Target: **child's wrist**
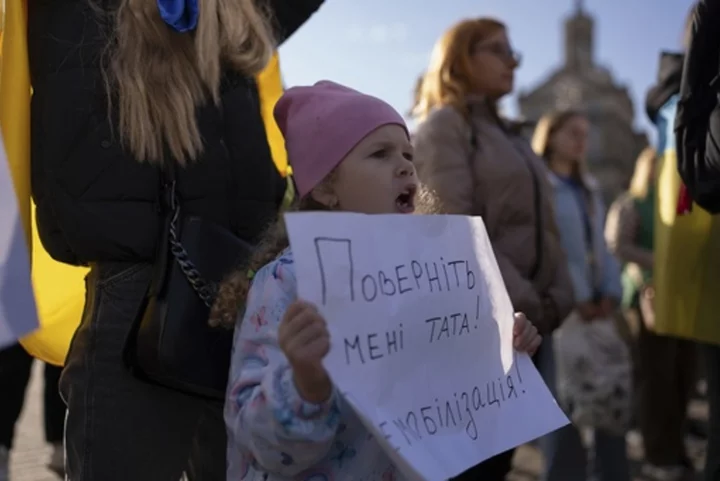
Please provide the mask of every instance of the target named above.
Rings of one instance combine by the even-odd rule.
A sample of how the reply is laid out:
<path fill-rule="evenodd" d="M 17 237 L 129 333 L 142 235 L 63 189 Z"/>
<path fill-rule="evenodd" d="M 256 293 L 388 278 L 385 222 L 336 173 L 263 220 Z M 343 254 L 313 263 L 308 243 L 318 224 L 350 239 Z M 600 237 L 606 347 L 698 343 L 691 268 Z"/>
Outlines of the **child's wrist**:
<path fill-rule="evenodd" d="M 293 382 L 300 398 L 304 401 L 311 404 L 322 404 L 328 401 L 332 395 L 332 384 L 328 375 L 324 370 L 312 373 L 293 369 Z"/>

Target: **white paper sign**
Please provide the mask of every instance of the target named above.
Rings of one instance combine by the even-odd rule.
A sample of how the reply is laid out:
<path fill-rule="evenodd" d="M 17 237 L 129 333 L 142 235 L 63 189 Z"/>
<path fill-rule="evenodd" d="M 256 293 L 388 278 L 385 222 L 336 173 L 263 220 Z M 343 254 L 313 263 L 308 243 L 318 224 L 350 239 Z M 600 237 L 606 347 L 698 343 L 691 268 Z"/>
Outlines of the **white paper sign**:
<path fill-rule="evenodd" d="M 553 398 L 527 354 L 517 354 L 512 347 L 513 310 L 481 219 L 461 216 L 380 215 L 372 216 L 344 213 L 293 213 L 285 216 L 294 255 L 299 297 L 316 304 L 328 322 L 333 344 L 325 364 L 334 382 L 377 437 L 387 439 L 388 451 L 411 479 L 443 480 L 456 475 L 490 457 L 566 425 L 568 421 Z"/>
<path fill-rule="evenodd" d="M 29 256 L 22 224 L 18 209 L 17 199 L 10 173 L 2 137 L 0 133 L 0 348 L 6 347 L 37 328 L 39 324 L 31 280 Z"/>

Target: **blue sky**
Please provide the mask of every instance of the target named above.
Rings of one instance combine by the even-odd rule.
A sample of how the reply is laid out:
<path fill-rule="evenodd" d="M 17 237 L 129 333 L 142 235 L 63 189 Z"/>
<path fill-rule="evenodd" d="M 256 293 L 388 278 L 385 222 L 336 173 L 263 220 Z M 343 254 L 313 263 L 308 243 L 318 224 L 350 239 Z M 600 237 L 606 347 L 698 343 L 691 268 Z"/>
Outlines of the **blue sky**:
<path fill-rule="evenodd" d="M 494 16 L 508 24 L 512 43 L 523 55 L 523 63 L 517 72 L 516 91 L 534 86 L 562 61 L 562 27 L 564 19 L 573 11 L 575 0 L 326 0 L 325 5 L 280 50 L 284 80 L 287 86 L 312 83 L 321 79 L 334 80 L 382 98 L 404 113 L 410 106 L 412 88 L 419 73 L 426 67 L 433 44 L 446 28 L 460 19 L 479 16 Z M 617 81 L 628 86 L 636 103 L 636 125 L 646 129 L 649 125 L 644 113 L 644 94 L 655 79 L 660 50 L 678 50 L 687 12 L 692 4 L 692 0 L 585 0 L 585 7 L 595 18 L 595 59 L 610 69 Z M 513 96 L 506 101 L 505 107 L 510 114 L 516 113 L 516 102 Z"/>

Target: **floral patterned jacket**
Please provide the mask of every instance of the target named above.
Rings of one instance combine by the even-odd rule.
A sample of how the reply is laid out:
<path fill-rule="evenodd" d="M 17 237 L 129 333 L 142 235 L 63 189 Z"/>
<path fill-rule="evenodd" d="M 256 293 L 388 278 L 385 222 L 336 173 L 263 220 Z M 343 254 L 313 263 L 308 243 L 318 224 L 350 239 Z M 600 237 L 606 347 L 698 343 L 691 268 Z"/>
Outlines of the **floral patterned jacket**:
<path fill-rule="evenodd" d="M 296 280 L 292 254 L 289 249 L 257 272 L 249 294 L 244 318 L 238 320 L 234 342 L 230 375 L 225 407 L 225 419 L 228 435 L 228 481 L 399 481 L 403 478 L 380 446 L 336 391 L 325 404 L 310 404 L 301 399 L 292 381 L 292 371 L 277 342 L 277 331 L 285 310 L 297 297 Z"/>

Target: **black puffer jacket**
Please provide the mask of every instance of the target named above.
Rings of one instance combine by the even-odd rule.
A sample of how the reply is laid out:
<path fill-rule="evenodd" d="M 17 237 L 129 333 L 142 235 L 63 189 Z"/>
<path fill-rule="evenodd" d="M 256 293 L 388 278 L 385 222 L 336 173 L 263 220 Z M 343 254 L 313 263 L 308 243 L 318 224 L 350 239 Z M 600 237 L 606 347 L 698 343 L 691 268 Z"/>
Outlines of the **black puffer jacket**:
<path fill-rule="evenodd" d="M 678 162 L 678 171 L 694 201 L 709 212 L 720 215 L 720 34 L 720 0 L 699 0 L 696 5 L 693 14 L 693 29 L 682 73 L 682 81 L 675 125 Z"/>
<path fill-rule="evenodd" d="M 34 92 L 32 100 L 32 189 L 37 208 L 38 229 L 43 245 L 54 259 L 75 265 L 106 261 L 153 261 L 160 223 L 159 205 L 160 175 L 158 168 L 137 161 L 120 144 L 115 135 L 117 131 L 109 120 L 100 60 L 109 40 L 91 3 L 110 9 L 115 7 L 115 0 L 34 0 L 29 3 L 29 26 L 28 35 L 31 73 Z M 276 212 L 284 194 L 285 182 L 274 166 L 264 130 L 257 87 L 253 79 L 228 71 L 221 85 L 222 99 L 220 109 L 211 104 L 199 110 L 197 119 L 206 146 L 200 159 L 177 173 L 177 188 L 186 214 L 198 215 L 227 227 L 252 244 Z M 281 38 L 287 38 L 319 8 L 322 0 L 269 0 L 273 9 Z"/>

